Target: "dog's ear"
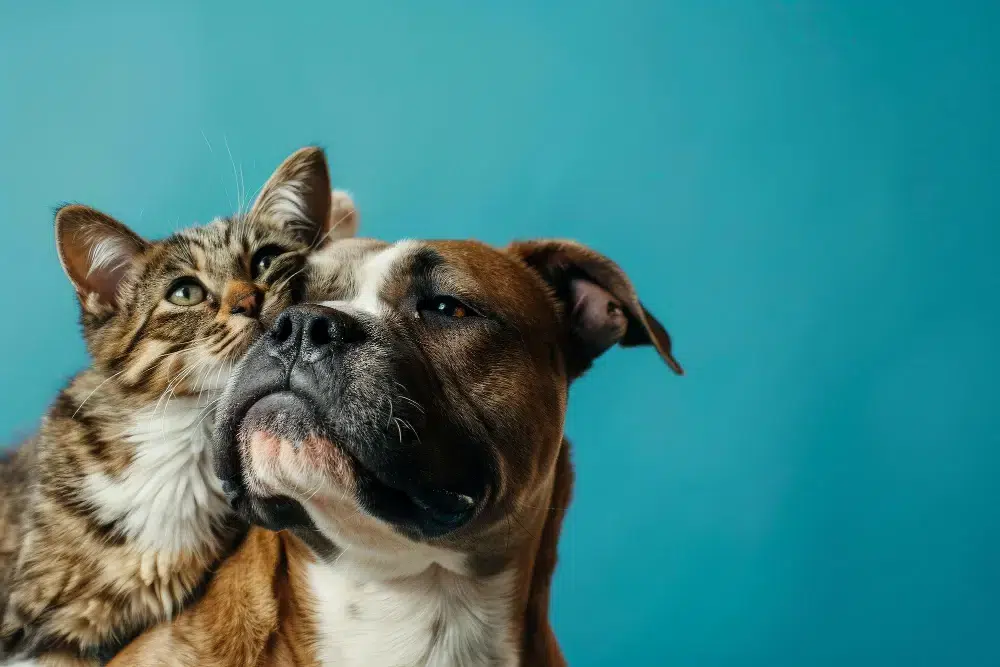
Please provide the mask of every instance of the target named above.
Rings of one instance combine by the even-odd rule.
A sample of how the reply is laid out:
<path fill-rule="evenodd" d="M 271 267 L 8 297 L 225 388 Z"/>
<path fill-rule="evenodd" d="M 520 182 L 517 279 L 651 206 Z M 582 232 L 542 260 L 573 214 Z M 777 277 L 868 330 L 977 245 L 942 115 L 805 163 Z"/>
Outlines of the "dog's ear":
<path fill-rule="evenodd" d="M 112 217 L 87 206 L 72 204 L 63 207 L 57 211 L 55 219 L 55 232 L 58 255 L 63 268 L 76 290 L 84 310 L 94 315 L 109 314 L 117 309 L 118 291 L 122 280 L 139 256 L 147 247 L 147 242 Z"/>
<path fill-rule="evenodd" d="M 671 339 L 664 326 L 647 311 L 639 300 L 631 283 L 622 269 L 607 257 L 581 244 L 566 240 L 533 240 L 513 243 L 508 250 L 519 257 L 542 277 L 562 304 L 564 321 L 568 329 L 570 376 L 576 377 L 587 369 L 597 357 L 615 344 L 626 346 L 653 345 L 667 365 L 680 376 L 685 372 L 673 355 Z"/>
<path fill-rule="evenodd" d="M 249 211 L 249 216 L 266 224 L 278 225 L 297 234 L 303 242 L 317 246 L 321 245 L 335 233 L 332 227 L 335 222 L 332 216 L 338 194 L 331 195 L 330 177 L 325 153 L 320 147 L 301 148 L 285 160 L 264 185 Z"/>
<path fill-rule="evenodd" d="M 359 227 L 359 214 L 352 197 L 347 191 L 336 189 L 331 192 L 331 207 L 328 226 L 327 239 L 332 240 L 356 237 Z"/>

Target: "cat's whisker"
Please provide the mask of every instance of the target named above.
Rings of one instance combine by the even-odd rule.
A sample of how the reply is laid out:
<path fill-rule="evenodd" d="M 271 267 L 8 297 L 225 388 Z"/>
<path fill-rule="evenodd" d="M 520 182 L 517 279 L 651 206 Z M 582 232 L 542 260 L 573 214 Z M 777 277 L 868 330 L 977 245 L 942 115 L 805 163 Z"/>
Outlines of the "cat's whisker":
<path fill-rule="evenodd" d="M 214 357 L 219 357 L 222 350 L 226 348 L 232 341 L 234 339 L 240 335 L 241 331 L 227 331 L 223 337 L 209 348 L 208 353 Z"/>
<path fill-rule="evenodd" d="M 152 371 L 157 370 L 160 366 L 154 363 L 168 357 L 185 353 L 196 348 L 210 337 L 206 336 L 188 341 L 187 346 L 180 349 L 166 352 L 156 356 L 149 360 L 147 367 L 138 374 L 140 378 Z"/>
<path fill-rule="evenodd" d="M 192 343 L 187 347 L 177 350 L 163 353 L 154 357 L 148 362 L 148 366 L 138 374 L 137 379 L 141 379 L 160 367 L 156 362 L 168 357 L 184 353 L 189 351 L 195 348 L 209 337 L 204 337 L 188 342 Z M 80 407 L 81 408 L 92 395 L 104 384 L 112 379 L 129 371 L 131 369 L 127 368 L 113 375 L 106 379 L 91 393 Z"/>
<path fill-rule="evenodd" d="M 203 129 L 201 131 L 201 135 L 209 149 L 211 154 L 215 154 L 211 144 L 208 139 Z"/>
<path fill-rule="evenodd" d="M 239 165 L 241 187 L 242 193 L 242 197 L 244 201 L 244 209 L 248 209 L 250 201 L 246 199 L 246 188 L 245 179 L 243 171 L 242 164 Z"/>
<path fill-rule="evenodd" d="M 238 202 L 237 203 L 237 215 L 242 217 L 243 211 L 243 203 L 240 185 L 240 180 L 237 171 L 236 164 L 229 146 L 227 137 L 224 133 L 224 141 L 227 152 L 233 171 Z"/>
<path fill-rule="evenodd" d="M 238 336 L 232 339 L 226 347 L 219 352 L 218 356 L 224 359 L 229 358 L 233 350 L 240 344 L 242 337 Z"/>
<path fill-rule="evenodd" d="M 220 383 L 220 381 L 224 367 L 223 364 L 220 363 L 217 371 L 213 388 L 217 390 Z"/>
<path fill-rule="evenodd" d="M 154 407 L 151 414 L 155 415 L 158 410 L 161 403 L 164 399 L 168 392 L 172 391 L 172 386 L 176 379 L 176 378 L 169 379 L 166 386 L 160 394 Z M 185 369 L 178 374 L 182 380 L 189 371 L 189 369 Z M 166 408 L 164 406 L 164 413 Z"/>
<path fill-rule="evenodd" d="M 245 330 L 236 332 L 226 340 L 218 351 L 214 355 L 215 357 L 220 358 L 224 361 L 230 358 L 233 351 L 236 347 L 242 343 L 247 332 Z"/>
<path fill-rule="evenodd" d="M 183 381 L 203 365 L 204 361 L 200 363 L 195 363 L 178 374 L 172 381 L 168 382 L 167 388 L 161 395 L 161 400 L 166 393 L 166 401 L 163 408 L 162 416 L 165 416 L 169 401 L 174 396 L 174 391 L 179 385 Z M 159 405 L 159 399 L 154 410 L 154 415 Z"/>
<path fill-rule="evenodd" d="M 310 246 L 310 249 L 315 249 L 324 243 L 339 227 L 342 224 L 350 218 L 355 212 L 348 210 L 342 215 L 331 225 L 329 230 L 324 234 L 316 239 Z"/>
<path fill-rule="evenodd" d="M 282 289 L 294 278 L 302 273 L 307 269 L 304 265 L 303 267 L 296 271 L 291 274 L 274 285 L 270 290 L 275 291 Z"/>
<path fill-rule="evenodd" d="M 212 400 L 199 414 L 195 427 L 200 427 L 203 422 L 213 411 L 221 400 L 221 396 Z"/>
<path fill-rule="evenodd" d="M 166 436 L 166 416 L 170 401 L 174 396 L 174 391 L 184 379 L 196 371 L 204 367 L 205 362 L 201 362 L 193 365 L 180 374 L 168 388 L 168 394 L 161 415 L 161 432 L 164 437 Z"/>
<path fill-rule="evenodd" d="M 174 379 L 170 381 L 158 399 L 153 411 L 154 417 L 159 408 L 161 401 L 163 401 L 163 408 L 161 412 L 161 425 L 165 431 L 165 418 L 170 399 L 173 397 L 175 387 L 187 377 L 191 373 L 191 369 L 185 369 Z"/>
<path fill-rule="evenodd" d="M 256 188 L 252 195 L 250 197 L 248 201 L 252 202 L 253 201 L 255 200 L 257 196 L 260 192 L 265 184 L 260 184 L 262 185 L 257 188 Z"/>
<path fill-rule="evenodd" d="M 91 397 L 103 386 L 108 382 L 128 371 L 127 368 L 110 376 L 97 385 L 88 395 L 73 414 L 72 417 L 75 418 L 80 411 Z"/>

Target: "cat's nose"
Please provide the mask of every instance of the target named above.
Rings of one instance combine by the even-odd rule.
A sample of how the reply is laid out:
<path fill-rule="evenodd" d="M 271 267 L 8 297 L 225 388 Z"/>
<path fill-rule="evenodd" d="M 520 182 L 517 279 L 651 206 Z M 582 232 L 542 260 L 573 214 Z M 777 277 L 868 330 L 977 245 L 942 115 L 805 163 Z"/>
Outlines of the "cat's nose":
<path fill-rule="evenodd" d="M 230 281 L 226 287 L 222 301 L 222 311 L 232 315 L 240 315 L 252 318 L 258 317 L 263 296 L 260 289 L 252 283 L 241 281 Z"/>

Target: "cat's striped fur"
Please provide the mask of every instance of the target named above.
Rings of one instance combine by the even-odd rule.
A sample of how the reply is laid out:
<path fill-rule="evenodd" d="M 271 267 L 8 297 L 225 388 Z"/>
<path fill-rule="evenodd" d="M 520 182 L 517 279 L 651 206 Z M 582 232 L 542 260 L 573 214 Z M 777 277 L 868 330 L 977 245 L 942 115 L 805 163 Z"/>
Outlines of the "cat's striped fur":
<path fill-rule="evenodd" d="M 34 658 L 41 664 L 95 664 L 144 628 L 169 617 L 195 594 L 217 561 L 234 548 L 246 530 L 232 515 L 211 469 L 208 448 L 215 400 L 234 364 L 273 318 L 300 296 L 305 256 L 329 238 L 353 234 L 357 217 L 349 198 L 335 191 L 332 202 L 325 158 L 320 149 L 308 148 L 295 153 L 272 176 L 249 212 L 183 231 L 161 241 L 147 242 L 108 216 L 78 205 L 63 207 L 55 219 L 60 258 L 80 297 L 83 333 L 93 364 L 75 377 L 56 399 L 35 438 L 1 466 L 0 525 L 0 603 L 5 603 L 0 634 L 0 660 Z"/>

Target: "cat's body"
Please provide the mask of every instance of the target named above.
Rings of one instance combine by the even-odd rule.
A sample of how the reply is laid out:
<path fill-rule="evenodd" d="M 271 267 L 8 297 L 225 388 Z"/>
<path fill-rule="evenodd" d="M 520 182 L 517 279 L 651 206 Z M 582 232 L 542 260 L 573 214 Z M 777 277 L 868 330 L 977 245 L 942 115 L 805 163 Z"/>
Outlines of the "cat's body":
<path fill-rule="evenodd" d="M 31 438 L 17 447 L 0 453 L 0 611 L 4 608 L 6 586 L 3 580 L 11 570 L 18 554 L 22 521 L 26 513 L 27 497 L 30 489 L 29 482 L 36 450 L 37 438 Z"/>
<path fill-rule="evenodd" d="M 54 402 L 37 436 L 0 467 L 0 477 L 19 490 L 1 491 L 0 540 L 0 603 L 4 603 L 0 640 L 0 659 L 35 658 L 42 664 L 96 664 L 144 628 L 168 618 L 195 595 L 214 565 L 238 544 L 245 527 L 233 517 L 211 468 L 209 447 L 215 400 L 243 352 L 278 314 L 301 296 L 304 258 L 327 237 L 352 234 L 356 220 L 350 199 L 336 192 L 331 206 L 329 180 L 321 150 L 305 148 L 281 165 L 247 214 L 181 232 L 161 242 L 146 242 L 109 217 L 78 205 L 61 209 L 55 221 L 61 260 L 81 299 L 83 332 L 93 364 L 73 379 Z"/>
<path fill-rule="evenodd" d="M 9 580 L 10 591 L 3 631 L 12 648 L 25 655 L 50 654 L 96 658 L 112 652 L 149 624 L 168 617 L 194 594 L 215 563 L 235 546 L 244 529 L 231 515 L 210 467 L 206 426 L 211 422 L 210 406 L 197 407 L 197 398 L 183 397 L 145 405 L 93 368 L 77 376 L 56 400 L 33 444 L 35 463 L 26 473 L 28 484 L 18 536 L 19 556 Z"/>

